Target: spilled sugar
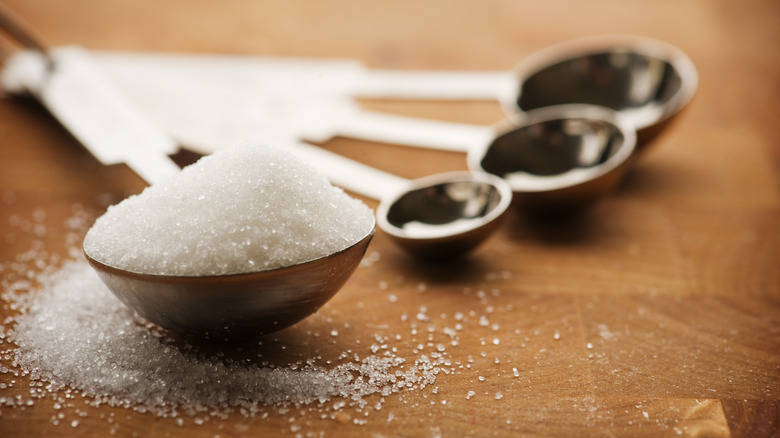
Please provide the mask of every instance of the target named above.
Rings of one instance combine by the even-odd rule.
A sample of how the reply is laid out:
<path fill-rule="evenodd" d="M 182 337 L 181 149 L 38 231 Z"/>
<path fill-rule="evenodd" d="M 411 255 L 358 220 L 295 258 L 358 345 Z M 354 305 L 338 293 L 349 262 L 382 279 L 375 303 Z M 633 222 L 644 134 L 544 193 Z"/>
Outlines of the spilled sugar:
<path fill-rule="evenodd" d="M 76 260 L 34 279 L 41 285 L 36 293 L 20 294 L 6 291 L 2 297 L 18 312 L 13 330 L 0 331 L 0 338 L 13 343 L 14 364 L 34 381 L 47 382 L 45 393 L 54 393 L 74 388 L 92 399 L 94 405 L 105 404 L 130 408 L 163 416 L 221 415 L 237 411 L 245 415 L 253 415 L 266 406 L 300 406 L 314 404 L 322 405 L 338 398 L 331 406 L 335 411 L 347 406 L 365 408 L 365 397 L 375 394 L 385 397 L 405 389 L 420 389 L 434 383 L 440 361 L 421 354 L 412 364 L 387 350 L 361 358 L 351 354 L 342 354 L 349 361 L 324 367 L 313 357 L 288 366 L 261 366 L 256 360 L 247 362 L 223 360 L 219 356 L 205 357 L 194 349 L 183 348 L 156 328 L 142 321 L 114 297 L 84 260 Z"/>
<path fill-rule="evenodd" d="M 177 275 L 218 275 L 260 271 L 292 265 L 326 256 L 351 246 L 369 233 L 374 223 L 372 212 L 366 205 L 330 184 L 326 178 L 310 166 L 283 149 L 250 144 L 219 151 L 182 170 L 179 174 L 109 208 L 86 235 L 83 247 L 90 256 L 108 265 L 139 273 Z"/>
<path fill-rule="evenodd" d="M 110 405 L 177 419 L 177 424 L 201 424 L 235 413 L 246 416 L 267 416 L 269 407 L 281 415 L 290 415 L 290 432 L 303 431 L 306 414 L 343 423 L 366 424 L 371 413 L 381 412 L 386 399 L 395 395 L 406 404 L 405 393 L 416 392 L 414 407 L 430 396 L 430 404 L 448 405 L 447 396 L 438 396 L 437 377 L 469 370 L 476 360 L 452 359 L 464 330 L 477 330 L 479 314 L 473 310 L 453 316 L 435 313 L 425 305 L 415 308 L 412 319 L 405 316 L 409 306 L 398 306 L 400 324 L 394 323 L 396 331 L 388 332 L 379 327 L 355 340 L 351 348 L 344 344 L 354 333 L 348 320 L 337 326 L 328 318 L 315 324 L 326 332 L 306 332 L 316 343 L 326 340 L 337 350 L 324 358 L 318 348 L 303 348 L 297 361 L 285 364 L 267 362 L 259 356 L 232 360 L 230 345 L 215 355 L 184 344 L 140 319 L 111 294 L 76 250 L 70 253 L 73 259 L 60 264 L 55 260 L 45 260 L 47 253 L 40 248 L 21 255 L 16 263 L 0 267 L 3 277 L 3 301 L 13 312 L 0 329 L 0 373 L 30 380 L 30 397 L 0 395 L 0 408 L 33 406 L 36 399 L 51 398 L 55 409 L 51 424 L 78 427 L 86 414 L 74 401 L 79 394 L 91 406 Z M 42 273 L 28 268 L 31 260 L 44 261 Z M 383 414 L 378 421 L 395 421 L 394 413 Z M 390 295 L 391 287 L 377 287 L 376 293 Z M 76 411 L 77 418 L 65 416 L 65 408 Z M 378 263 L 379 253 L 371 253 L 369 258 Z M 16 379 L 4 379 L 12 387 Z M 478 295 L 481 303 L 487 303 L 485 296 Z M 484 310 L 493 314 L 492 305 Z M 281 351 L 290 346 L 279 344 Z"/>

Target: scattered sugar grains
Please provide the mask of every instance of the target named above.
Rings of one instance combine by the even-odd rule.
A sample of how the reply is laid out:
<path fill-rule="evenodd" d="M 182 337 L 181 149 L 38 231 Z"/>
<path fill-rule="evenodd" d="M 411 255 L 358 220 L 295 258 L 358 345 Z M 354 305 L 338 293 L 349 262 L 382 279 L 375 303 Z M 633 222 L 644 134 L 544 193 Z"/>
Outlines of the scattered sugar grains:
<path fill-rule="evenodd" d="M 367 235 L 373 226 L 373 214 L 367 206 L 330 184 L 328 180 L 313 168 L 283 149 L 250 144 L 219 151 L 182 170 L 179 174 L 109 208 L 86 235 L 83 248 L 91 257 L 110 265 L 139 273 L 177 275 L 219 275 L 267 270 L 305 262 L 345 249 Z"/>
<path fill-rule="evenodd" d="M 13 351 L 14 363 L 35 381 L 48 382 L 45 387 L 47 392 L 78 390 L 94 400 L 94 405 L 106 404 L 131 408 L 164 416 L 208 416 L 237 410 L 246 415 L 253 415 L 265 406 L 293 406 L 338 404 L 338 408 L 352 406 L 362 410 L 367 403 L 364 397 L 374 394 L 385 396 L 407 389 L 420 389 L 434 383 L 441 362 L 423 357 L 406 364 L 404 358 L 391 354 L 365 356 L 349 355 L 350 360 L 340 364 L 318 365 L 316 358 L 302 358 L 302 362 L 286 366 L 273 366 L 207 357 L 176 344 L 162 333 L 142 321 L 112 295 L 84 260 L 68 262 L 58 270 L 39 276 L 40 290 L 30 294 L 5 293 L 3 298 L 19 311 L 14 328 L 2 334 L 17 346 Z"/>

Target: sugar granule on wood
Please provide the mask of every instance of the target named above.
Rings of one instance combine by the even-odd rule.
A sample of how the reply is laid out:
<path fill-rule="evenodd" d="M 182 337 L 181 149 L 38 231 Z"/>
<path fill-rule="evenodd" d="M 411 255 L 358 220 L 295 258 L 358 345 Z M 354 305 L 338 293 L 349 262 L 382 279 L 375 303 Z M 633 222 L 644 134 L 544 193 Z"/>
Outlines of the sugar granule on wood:
<path fill-rule="evenodd" d="M 110 208 L 95 223 L 85 237 L 84 249 L 92 258 L 114 267 L 139 273 L 173 275 L 218 275 L 262 271 L 306 262 L 343 250 L 366 236 L 374 225 L 373 214 L 366 205 L 334 186 L 314 168 L 284 149 L 253 144 L 246 144 L 216 152 L 183 169 L 179 174 L 152 186 Z"/>
<path fill-rule="evenodd" d="M 46 392 L 76 389 L 93 400 L 95 405 L 105 404 L 131 408 L 164 416 L 194 415 L 205 413 L 239 411 L 249 416 L 267 406 L 297 406 L 326 403 L 335 398 L 344 406 L 365 406 L 364 398 L 373 394 L 389 395 L 402 390 L 425 387 L 435 381 L 439 363 L 425 356 L 404 367 L 405 359 L 391 354 L 371 355 L 328 367 L 318 365 L 314 357 L 290 366 L 265 366 L 205 358 L 180 348 L 141 320 L 111 294 L 84 260 L 68 261 L 61 269 L 39 276 L 40 290 L 29 294 L 4 293 L 3 298 L 20 312 L 13 329 L 3 332 L 3 338 L 17 346 L 12 352 L 15 366 L 19 367 L 35 381 L 47 382 Z"/>

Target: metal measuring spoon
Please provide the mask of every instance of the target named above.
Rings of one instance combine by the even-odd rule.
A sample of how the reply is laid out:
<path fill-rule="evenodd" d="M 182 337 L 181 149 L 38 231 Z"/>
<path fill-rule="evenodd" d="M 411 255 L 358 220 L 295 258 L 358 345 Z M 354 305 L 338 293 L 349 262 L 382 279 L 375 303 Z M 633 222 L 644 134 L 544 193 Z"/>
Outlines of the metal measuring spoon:
<path fill-rule="evenodd" d="M 175 332 L 201 337 L 221 339 L 245 338 L 282 329 L 299 321 L 316 311 L 340 289 L 357 267 L 374 233 L 373 225 L 370 232 L 358 242 L 343 251 L 313 261 L 277 269 L 242 274 L 211 276 L 176 276 L 143 274 L 131 272 L 107 265 L 86 254 L 88 262 L 117 297 L 148 320 Z M 382 200 L 377 212 L 379 226 L 406 249 L 421 257 L 434 258 L 452 257 L 468 251 L 484 240 L 496 227 L 510 204 L 512 193 L 505 181 L 493 175 L 455 172 L 409 181 L 377 170 L 313 146 L 295 145 L 292 150 L 320 168 L 335 183 L 367 196 Z"/>
<path fill-rule="evenodd" d="M 635 158 L 636 136 L 633 126 L 619 113 L 607 108 L 589 105 L 561 105 L 541 108 L 517 115 L 492 127 L 495 134 L 490 140 L 476 143 L 468 150 L 467 157 L 469 167 L 500 176 L 506 180 L 512 188 L 518 203 L 533 213 L 548 213 L 571 212 L 589 205 L 607 193 L 613 191 L 623 178 Z"/>
<path fill-rule="evenodd" d="M 402 97 L 409 99 L 497 99 L 508 116 L 546 106 L 577 103 L 605 106 L 622 113 L 636 127 L 638 148 L 642 148 L 655 138 L 692 99 L 698 85 L 698 75 L 694 64 L 686 54 L 674 46 L 652 38 L 626 35 L 605 35 L 572 40 L 545 48 L 523 59 L 510 72 L 474 72 L 374 71 L 364 77 L 353 92 L 357 97 L 380 98 Z"/>
<path fill-rule="evenodd" d="M 650 38 L 626 36 L 602 36 L 575 40 L 549 47 L 521 61 L 514 69 L 515 76 L 520 79 L 513 90 L 514 97 L 501 101 L 505 111 L 509 113 L 534 109 L 558 104 L 579 103 L 604 106 L 620 112 L 637 129 L 637 145 L 640 150 L 657 136 L 692 99 L 697 87 L 698 79 L 696 69 L 687 55 L 675 47 Z"/>
<path fill-rule="evenodd" d="M 485 126 L 417 119 L 396 119 L 388 123 L 389 119 L 382 117 L 373 125 L 367 120 L 376 116 L 365 113 L 354 117 L 366 119 L 352 124 L 367 130 L 353 129 L 352 136 L 366 139 L 380 131 L 388 133 L 383 138 L 386 142 L 467 153 L 468 166 L 472 171 L 490 173 L 506 179 L 514 192 L 516 203 L 532 212 L 571 211 L 587 205 L 615 188 L 633 161 L 636 144 L 636 134 L 633 125 L 620 113 L 605 107 L 572 104 L 545 107 L 516 114 L 492 126 Z M 396 126 L 398 135 L 394 136 L 390 126 Z"/>
<path fill-rule="evenodd" d="M 334 254 L 300 264 L 265 271 L 228 275 L 202 276 L 175 276 L 142 274 L 131 272 L 104 264 L 86 254 L 87 261 L 96 271 L 101 279 L 120 300 L 146 319 L 174 332 L 197 337 L 215 339 L 235 339 L 255 337 L 291 326 L 312 314 L 333 297 L 357 268 L 374 234 L 375 225 L 369 233 L 351 246 Z"/>
<path fill-rule="evenodd" d="M 387 233 L 404 249 L 416 256 L 431 259 L 440 259 L 456 257 L 473 249 L 494 231 L 511 203 L 512 192 L 508 184 L 499 177 L 481 172 L 452 172 L 433 175 L 413 180 L 408 180 L 376 169 L 318 147 L 305 144 L 295 144 L 292 150 L 325 173 L 333 183 L 354 192 L 380 201 L 376 214 L 379 228 Z"/>

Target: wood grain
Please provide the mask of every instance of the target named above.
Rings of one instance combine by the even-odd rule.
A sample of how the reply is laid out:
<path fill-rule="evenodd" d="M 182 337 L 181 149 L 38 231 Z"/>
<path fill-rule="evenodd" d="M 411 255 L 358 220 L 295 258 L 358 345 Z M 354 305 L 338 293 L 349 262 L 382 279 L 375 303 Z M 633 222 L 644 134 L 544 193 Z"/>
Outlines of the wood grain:
<path fill-rule="evenodd" d="M 78 403 L 58 411 L 49 397 L 28 406 L 0 406 L 0 436 L 168 436 L 172 437 L 303 436 L 708 436 L 759 437 L 780 435 L 780 150 L 780 83 L 779 32 L 780 4 L 774 1 L 644 1 L 590 0 L 439 2 L 434 0 L 230 1 L 163 0 L 143 3 L 121 0 L 10 0 L 5 2 L 36 27 L 51 45 L 80 44 L 92 49 L 234 53 L 356 58 L 375 68 L 506 69 L 536 49 L 579 36 L 610 33 L 640 34 L 662 39 L 687 51 L 700 71 L 700 88 L 691 106 L 640 160 L 620 189 L 581 216 L 542 222 L 513 211 L 501 230 L 467 259 L 449 264 L 423 264 L 407 256 L 380 231 L 368 251 L 374 262 L 359 269 L 340 293 L 317 314 L 267 341 L 263 357 L 280 366 L 312 354 L 334 359 L 346 349 L 365 355 L 375 335 L 388 337 L 400 356 L 413 358 L 419 344 L 444 345 L 453 371 L 439 374 L 433 387 L 400 392 L 386 398 L 380 409 L 334 411 L 264 408 L 254 417 L 209 418 L 202 426 L 188 419 L 184 424 L 129 409 Z M 66 227 L 75 210 L 92 219 L 112 204 L 143 189 L 144 183 L 125 166 L 102 167 L 34 101 L 5 97 L 0 104 L 0 263 L 36 270 L 35 261 L 21 257 L 33 247 L 66 260 L 87 226 Z M 322 146 L 408 178 L 466 167 L 462 155 L 410 149 L 337 138 Z M 503 117 L 498 105 L 488 102 L 398 102 L 363 101 L 367 109 L 486 125 Z M 29 376 L 0 373 L 0 398 L 29 397 Z M 457 314 L 464 315 L 455 342 L 442 329 L 455 326 Z M 14 313 L 6 303 L 0 306 L 1 320 Z M 0 365 L 13 368 L 7 354 Z M 424 308 L 426 321 L 414 318 Z"/>

